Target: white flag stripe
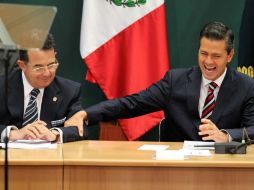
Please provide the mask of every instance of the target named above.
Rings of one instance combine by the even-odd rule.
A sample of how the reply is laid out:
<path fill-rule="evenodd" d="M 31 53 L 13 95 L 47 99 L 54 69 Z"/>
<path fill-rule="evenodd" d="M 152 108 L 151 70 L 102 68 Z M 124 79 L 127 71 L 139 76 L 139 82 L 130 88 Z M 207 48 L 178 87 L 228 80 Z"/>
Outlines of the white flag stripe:
<path fill-rule="evenodd" d="M 109 1 L 103 0 L 84 0 L 83 7 L 83 13 L 82 17 L 80 49 L 82 58 L 84 58 L 94 51 L 113 37 L 136 21 L 163 4 L 165 0 L 148 0 L 145 5 L 140 5 L 140 7 L 134 7 L 130 8 L 121 6 L 117 6 L 112 3 L 111 5 Z M 97 1 L 97 3 L 89 3 L 89 1 Z M 87 16 L 90 19 L 86 19 Z"/>

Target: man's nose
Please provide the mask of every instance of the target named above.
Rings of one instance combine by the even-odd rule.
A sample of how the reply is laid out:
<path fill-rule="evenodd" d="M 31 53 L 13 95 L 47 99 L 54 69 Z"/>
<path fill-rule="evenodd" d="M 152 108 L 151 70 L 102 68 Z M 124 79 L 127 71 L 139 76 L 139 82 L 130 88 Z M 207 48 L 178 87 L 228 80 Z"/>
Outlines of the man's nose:
<path fill-rule="evenodd" d="M 43 75 L 48 76 L 50 75 L 50 72 L 47 66 L 46 68 L 45 66 L 44 70 Z"/>
<path fill-rule="evenodd" d="M 209 64 L 213 63 L 213 60 L 211 56 L 207 56 L 205 60 L 206 63 Z"/>

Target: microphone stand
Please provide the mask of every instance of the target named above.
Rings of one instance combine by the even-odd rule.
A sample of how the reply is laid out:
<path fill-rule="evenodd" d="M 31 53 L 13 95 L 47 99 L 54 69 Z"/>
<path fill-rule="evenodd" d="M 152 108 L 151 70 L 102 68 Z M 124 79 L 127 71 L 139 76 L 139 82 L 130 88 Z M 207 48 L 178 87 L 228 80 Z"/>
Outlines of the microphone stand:
<path fill-rule="evenodd" d="M 6 110 L 7 110 L 8 100 L 8 76 L 10 63 L 10 59 L 11 55 L 10 54 L 11 52 L 15 52 L 17 51 L 16 47 L 13 46 L 3 45 L 0 44 L 0 50 L 4 51 L 3 52 L 3 55 L 1 59 L 2 59 L 4 63 L 5 75 L 4 79 L 5 87 L 5 91 L 4 96 Z M 5 150 L 5 154 L 4 171 L 4 189 L 7 190 L 8 190 L 9 179 L 8 168 L 8 142 L 9 140 L 7 130 L 6 128 L 6 134 L 4 138 Z"/>
<path fill-rule="evenodd" d="M 9 138 L 8 140 L 7 128 L 6 130 L 6 134 L 4 139 L 5 147 L 5 166 L 4 164 L 5 171 L 4 169 L 5 173 L 4 172 L 5 179 L 5 190 L 8 190 L 8 180 L 9 182 L 8 177 L 8 144 Z M 4 54 L 5 70 L 5 98 L 6 106 L 7 108 L 8 100 L 8 91 L 7 93 L 8 87 L 8 73 L 9 65 L 8 54 L 8 50 L 5 50 Z"/>
<path fill-rule="evenodd" d="M 3 51 L 3 55 L 2 59 L 4 64 L 4 78 L 5 88 L 4 98 L 6 110 L 7 110 L 8 98 L 8 77 L 9 61 L 8 56 L 9 52 L 8 47 L 7 49 L 4 45 Z M 4 189 L 7 190 L 8 190 L 8 140 L 9 140 L 7 135 L 7 131 L 6 129 L 6 134 L 4 138 L 5 150 L 5 154 L 4 171 Z"/>

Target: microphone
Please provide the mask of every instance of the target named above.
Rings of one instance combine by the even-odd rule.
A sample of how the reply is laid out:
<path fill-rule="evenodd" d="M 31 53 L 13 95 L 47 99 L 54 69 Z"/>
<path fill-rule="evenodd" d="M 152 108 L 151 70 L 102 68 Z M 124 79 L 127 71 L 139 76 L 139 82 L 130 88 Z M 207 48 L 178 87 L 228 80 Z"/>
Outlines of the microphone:
<path fill-rule="evenodd" d="M 215 154 L 246 154 L 247 143 L 242 143 L 234 141 L 230 141 L 232 142 L 215 143 L 208 145 L 194 145 L 194 147 L 213 147 L 215 151 Z"/>
<path fill-rule="evenodd" d="M 215 154 L 246 154 L 246 152 L 247 146 L 254 143 L 254 140 L 251 140 L 248 135 L 247 131 L 245 127 L 243 127 L 243 131 L 242 142 L 238 142 L 234 141 L 228 142 L 216 143 L 209 145 L 197 145 L 194 147 L 214 147 L 215 149 Z M 244 140 L 247 139 L 246 141 Z"/>
<path fill-rule="evenodd" d="M 243 129 L 242 142 L 235 142 L 235 141 L 223 143 L 215 143 L 215 153 L 220 154 L 246 154 L 246 152 L 247 146 L 254 143 L 254 140 L 251 140 L 248 135 L 247 129 L 244 126 Z M 246 138 L 246 142 L 245 140 Z"/>
<path fill-rule="evenodd" d="M 231 142 L 217 143 L 214 144 L 215 150 L 215 154 L 246 154 L 247 143 L 246 145 L 246 143 L 242 143 L 234 141 Z"/>
<path fill-rule="evenodd" d="M 215 143 L 215 153 L 220 154 L 246 154 L 246 152 L 247 146 L 254 143 L 254 140 L 251 140 L 248 135 L 247 129 L 244 126 L 243 128 L 242 141 L 240 142 L 235 142 L 235 141 L 223 143 Z"/>
<path fill-rule="evenodd" d="M 231 150 L 234 155 L 237 151 L 238 151 L 242 149 L 244 146 L 246 151 L 247 146 L 254 143 L 254 140 L 250 140 L 244 143 L 242 143 L 234 148 L 235 149 Z"/>

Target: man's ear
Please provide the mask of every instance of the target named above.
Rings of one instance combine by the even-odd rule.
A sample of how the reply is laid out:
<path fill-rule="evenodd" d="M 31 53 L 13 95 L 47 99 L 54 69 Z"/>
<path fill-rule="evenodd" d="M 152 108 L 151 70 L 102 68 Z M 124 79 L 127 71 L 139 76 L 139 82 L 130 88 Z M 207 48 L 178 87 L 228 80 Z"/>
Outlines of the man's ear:
<path fill-rule="evenodd" d="M 234 50 L 233 48 L 227 56 L 227 61 L 228 63 L 231 62 L 232 59 L 234 55 Z"/>
<path fill-rule="evenodd" d="M 24 71 L 26 70 L 26 66 L 25 62 L 21 60 L 17 60 L 17 63 L 20 69 Z"/>

